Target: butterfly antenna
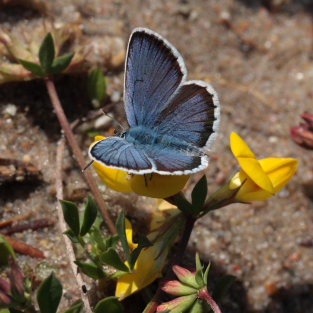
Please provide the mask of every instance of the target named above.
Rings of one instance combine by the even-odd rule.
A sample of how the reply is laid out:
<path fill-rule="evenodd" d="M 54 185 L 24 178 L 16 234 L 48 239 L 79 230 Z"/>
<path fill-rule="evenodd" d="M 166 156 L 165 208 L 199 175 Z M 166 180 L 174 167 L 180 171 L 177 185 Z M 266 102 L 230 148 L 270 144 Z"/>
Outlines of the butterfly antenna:
<path fill-rule="evenodd" d="M 124 130 L 124 128 L 120 122 L 115 119 L 112 115 L 106 112 L 105 111 L 102 107 L 102 112 L 107 116 L 110 118 L 119 125 L 122 130 Z"/>
<path fill-rule="evenodd" d="M 90 161 L 82 170 L 83 173 L 87 168 L 93 164 L 94 160 Z"/>

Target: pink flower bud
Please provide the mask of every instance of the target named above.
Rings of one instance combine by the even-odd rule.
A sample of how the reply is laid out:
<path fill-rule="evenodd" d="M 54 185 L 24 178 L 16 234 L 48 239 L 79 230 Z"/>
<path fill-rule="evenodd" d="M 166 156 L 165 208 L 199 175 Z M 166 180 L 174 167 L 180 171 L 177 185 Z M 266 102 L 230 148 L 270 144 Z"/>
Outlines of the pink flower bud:
<path fill-rule="evenodd" d="M 20 268 L 17 263 L 13 260 L 11 260 L 10 263 L 10 267 L 11 271 L 9 273 L 9 277 L 11 284 L 11 290 L 17 291 L 16 292 L 21 295 L 24 294 L 24 276 Z"/>
<path fill-rule="evenodd" d="M 173 269 L 173 271 L 181 282 L 191 287 L 198 289 L 199 287 L 198 283 L 196 281 L 195 276 L 196 274 L 192 272 L 187 269 L 177 265 L 174 265 L 172 269 Z"/>
<path fill-rule="evenodd" d="M 188 295 L 193 294 L 197 292 L 197 289 L 187 286 L 176 280 L 174 281 L 169 281 L 164 284 L 162 288 L 163 291 L 172 295 L 179 296 Z"/>
<path fill-rule="evenodd" d="M 168 302 L 163 303 L 157 307 L 157 308 L 156 312 L 171 311 L 175 309 L 178 311 L 176 312 L 183 312 L 192 306 L 192 305 L 197 298 L 197 295 L 195 294 L 192 295 L 184 296 L 176 298 L 175 299 Z"/>

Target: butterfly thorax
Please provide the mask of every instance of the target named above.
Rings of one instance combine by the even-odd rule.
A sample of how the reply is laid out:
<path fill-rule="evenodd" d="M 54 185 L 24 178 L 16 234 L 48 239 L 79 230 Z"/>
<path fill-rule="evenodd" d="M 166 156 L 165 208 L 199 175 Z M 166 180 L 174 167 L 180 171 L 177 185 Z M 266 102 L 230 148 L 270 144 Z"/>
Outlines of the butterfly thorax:
<path fill-rule="evenodd" d="M 139 126 L 128 129 L 124 134 L 124 137 L 127 142 L 131 143 L 135 146 L 140 147 L 147 147 L 156 148 L 158 147 L 168 149 L 172 149 L 176 151 L 182 151 L 191 155 L 202 155 L 203 153 L 199 148 L 194 146 L 186 141 L 167 134 L 162 134 L 157 131 L 157 129 L 153 129 L 143 126 Z"/>

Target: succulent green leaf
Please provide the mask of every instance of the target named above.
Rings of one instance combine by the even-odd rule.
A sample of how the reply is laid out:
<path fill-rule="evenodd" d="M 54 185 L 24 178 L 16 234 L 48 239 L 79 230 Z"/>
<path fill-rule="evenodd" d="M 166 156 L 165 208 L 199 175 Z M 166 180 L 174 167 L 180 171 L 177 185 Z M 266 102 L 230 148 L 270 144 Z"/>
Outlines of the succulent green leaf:
<path fill-rule="evenodd" d="M 99 68 L 95 68 L 90 72 L 88 76 L 87 87 L 88 94 L 91 100 L 95 100 L 100 104 L 103 102 L 106 96 L 106 79 L 103 73 Z"/>
<path fill-rule="evenodd" d="M 202 210 L 207 196 L 207 188 L 208 188 L 207 184 L 207 180 L 205 174 L 198 182 L 194 188 L 191 195 L 192 199 L 192 204 L 194 208 L 198 212 Z"/>
<path fill-rule="evenodd" d="M 192 306 L 188 312 L 189 313 L 201 313 L 205 312 L 203 310 L 202 300 L 201 299 L 197 299 Z"/>
<path fill-rule="evenodd" d="M 117 252 L 112 248 L 109 248 L 106 252 L 101 255 L 100 260 L 104 263 L 112 266 L 119 270 L 126 272 L 130 272 L 129 271 L 128 267 L 124 264 Z"/>
<path fill-rule="evenodd" d="M 127 261 L 130 262 L 130 249 L 127 240 L 126 234 L 125 217 L 125 211 L 123 208 L 117 220 L 116 225 L 118 235 L 121 242 L 124 253 Z"/>
<path fill-rule="evenodd" d="M 69 229 L 63 233 L 67 236 L 68 236 L 68 237 L 72 242 L 73 243 L 77 244 L 78 242 L 79 244 L 79 240 L 78 238 L 71 229 Z"/>
<path fill-rule="evenodd" d="M 62 296 L 62 286 L 60 282 L 55 276 L 53 272 L 52 272 L 49 277 L 44 280 L 40 286 L 38 290 L 37 296 L 37 300 L 40 310 L 41 313 L 56 313 Z"/>
<path fill-rule="evenodd" d="M 94 310 L 94 313 L 123 313 L 125 312 L 123 307 L 121 303 L 119 302 L 117 298 L 112 296 L 101 300 L 98 302 Z"/>
<path fill-rule="evenodd" d="M 208 281 L 208 275 L 210 268 L 210 263 L 209 263 L 203 275 L 204 284 L 207 285 Z"/>
<path fill-rule="evenodd" d="M 236 277 L 231 275 L 226 275 L 224 276 L 218 280 L 213 291 L 212 296 L 213 299 L 218 302 L 219 301 L 223 298 L 229 289 L 236 280 Z"/>
<path fill-rule="evenodd" d="M 24 60 L 19 60 L 19 61 L 23 67 L 29 71 L 33 74 L 41 77 L 45 75 L 45 74 L 40 65 L 39 64 Z"/>
<path fill-rule="evenodd" d="M 0 234 L 0 266 L 9 264 L 8 263 L 9 259 L 10 256 L 14 258 L 15 260 L 15 253 L 12 247 L 5 237 L 4 236 Z"/>
<path fill-rule="evenodd" d="M 59 74 L 63 72 L 70 64 L 73 58 L 74 54 L 75 53 L 70 53 L 61 56 L 53 60 L 51 67 L 49 70 L 50 73 L 55 74 Z"/>
<path fill-rule="evenodd" d="M 99 268 L 96 264 L 92 263 L 88 263 L 77 261 L 75 261 L 75 263 L 83 273 L 90 277 L 94 279 L 101 279 L 106 277 L 106 275 L 101 268 Z"/>
<path fill-rule="evenodd" d="M 61 200 L 61 202 L 64 218 L 66 222 L 72 231 L 73 231 L 74 235 L 78 236 L 80 232 L 80 227 L 79 214 L 78 209 L 75 203 L 69 201 Z"/>
<path fill-rule="evenodd" d="M 202 271 L 203 267 L 201 263 L 200 257 L 198 252 L 197 251 L 195 259 L 196 263 L 196 271 Z"/>
<path fill-rule="evenodd" d="M 87 203 L 85 209 L 83 221 L 82 226 L 80 231 L 80 235 L 83 236 L 89 231 L 96 219 L 97 215 L 97 210 L 98 212 L 97 206 L 94 200 L 89 196 L 88 195 Z"/>
<path fill-rule="evenodd" d="M 51 66 L 54 59 L 55 55 L 54 41 L 51 33 L 48 33 L 45 37 L 40 47 L 39 52 L 39 59 L 41 66 L 45 73 L 49 73 L 50 71 Z"/>

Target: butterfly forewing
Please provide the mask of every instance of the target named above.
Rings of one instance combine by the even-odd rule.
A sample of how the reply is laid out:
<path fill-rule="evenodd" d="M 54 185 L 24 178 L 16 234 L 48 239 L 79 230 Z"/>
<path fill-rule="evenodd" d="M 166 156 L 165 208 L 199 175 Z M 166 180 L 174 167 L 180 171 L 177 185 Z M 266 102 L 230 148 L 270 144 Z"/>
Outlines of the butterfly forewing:
<path fill-rule="evenodd" d="M 130 38 L 125 71 L 125 82 L 124 99 L 127 118 L 130 126 L 132 127 L 140 125 L 152 127 L 160 113 L 166 106 L 170 99 L 186 76 L 186 69 L 182 58 L 174 47 L 159 35 L 147 29 L 141 28 L 137 28 L 133 32 Z"/>

